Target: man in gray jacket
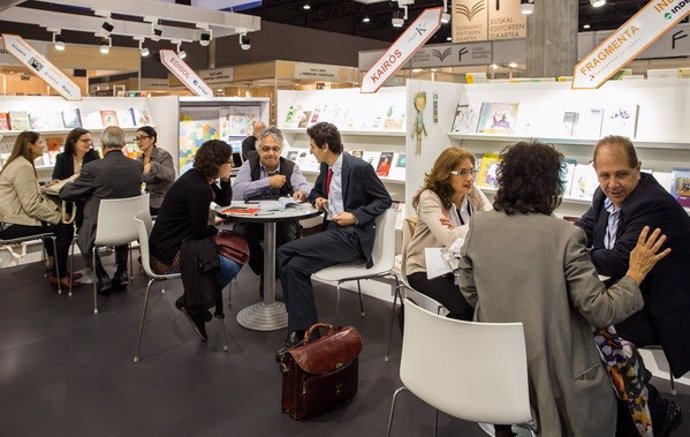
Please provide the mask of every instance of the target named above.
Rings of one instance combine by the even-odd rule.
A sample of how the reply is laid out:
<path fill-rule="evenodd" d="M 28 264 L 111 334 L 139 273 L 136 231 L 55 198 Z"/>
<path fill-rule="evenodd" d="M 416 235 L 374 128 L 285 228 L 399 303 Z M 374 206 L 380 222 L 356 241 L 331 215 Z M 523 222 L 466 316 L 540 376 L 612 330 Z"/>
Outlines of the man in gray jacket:
<path fill-rule="evenodd" d="M 143 164 L 139 161 L 130 159 L 121 152 L 126 143 L 124 132 L 118 127 L 112 126 L 104 129 L 101 140 L 103 159 L 90 162 L 84 165 L 78 178 L 64 187 L 60 194 L 61 199 L 68 201 L 84 200 L 84 219 L 78 230 L 78 244 L 87 265 L 95 271 L 98 282 L 99 294 L 108 294 L 113 290 L 121 289 L 128 284 L 127 263 L 127 245 L 115 247 L 117 269 L 112 281 L 102 265 L 98 254 L 96 254 L 96 266 L 91 266 L 92 254 L 95 238 L 99 207 L 101 199 L 111 199 L 133 197 L 141 194 L 141 178 L 143 171 Z"/>

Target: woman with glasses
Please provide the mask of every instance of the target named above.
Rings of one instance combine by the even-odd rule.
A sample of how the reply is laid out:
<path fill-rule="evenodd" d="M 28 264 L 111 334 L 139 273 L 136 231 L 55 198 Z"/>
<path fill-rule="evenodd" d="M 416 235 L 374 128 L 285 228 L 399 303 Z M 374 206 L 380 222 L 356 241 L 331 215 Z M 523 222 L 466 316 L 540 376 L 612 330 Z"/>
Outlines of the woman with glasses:
<path fill-rule="evenodd" d="M 63 152 L 57 155 L 52 177 L 53 183 L 59 181 L 69 178 L 75 175 L 79 175 L 83 166 L 87 163 L 94 160 L 100 159 L 98 152 L 93 149 L 93 143 L 91 135 L 88 130 L 81 128 L 74 128 L 67 136 L 64 146 Z"/>
<path fill-rule="evenodd" d="M 467 232 L 470 218 L 476 211 L 487 211 L 493 208 L 483 193 L 474 186 L 475 159 L 473 154 L 455 147 L 451 147 L 444 150 L 436 160 L 430 172 L 426 175 L 423 186 L 414 197 L 412 203 L 418 215 L 418 219 L 414 233 L 407 248 L 406 272 L 409 283 L 416 290 L 443 304 L 449 311 L 448 317 L 457 319 L 472 320 L 474 310 L 467 302 L 460 292 L 452 273 L 432 279 L 427 279 L 427 269 L 425 259 L 425 247 L 448 247 L 459 238 L 464 238 Z"/>
<path fill-rule="evenodd" d="M 137 129 L 135 138 L 138 147 L 143 153 L 139 159 L 144 163 L 144 171 L 142 176 L 142 180 L 146 185 L 145 191 L 150 193 L 150 212 L 152 216 L 157 216 L 166 193 L 175 180 L 175 171 L 172 156 L 166 151 L 157 146 L 157 134 L 154 128 L 148 126 L 144 126 Z"/>
<path fill-rule="evenodd" d="M 52 285 L 57 285 L 58 279 L 63 287 L 70 287 L 70 279 L 66 266 L 69 246 L 73 235 L 73 225 L 60 223 L 61 213 L 57 204 L 51 201 L 42 194 L 39 185 L 34 160 L 43 155 L 43 144 L 39 133 L 31 131 L 24 131 L 17 136 L 14 147 L 5 165 L 0 172 L 0 238 L 10 239 L 52 232 L 56 237 L 56 252 L 53 252 L 53 239 L 44 240 L 48 254 L 57 253 L 57 264 L 60 278 L 53 272 L 48 278 Z M 71 286 L 78 286 L 79 282 L 73 281 Z"/>

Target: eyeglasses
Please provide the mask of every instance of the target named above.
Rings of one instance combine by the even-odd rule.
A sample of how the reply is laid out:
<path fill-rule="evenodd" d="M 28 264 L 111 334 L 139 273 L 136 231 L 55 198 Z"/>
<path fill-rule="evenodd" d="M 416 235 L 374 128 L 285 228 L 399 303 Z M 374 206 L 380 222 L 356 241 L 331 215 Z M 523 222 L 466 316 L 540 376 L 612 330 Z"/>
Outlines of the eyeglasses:
<path fill-rule="evenodd" d="M 79 139 L 78 141 L 89 144 L 93 143 L 93 140 L 90 138 L 86 138 L 88 139 Z"/>
<path fill-rule="evenodd" d="M 469 170 L 464 169 L 459 171 L 455 170 L 451 171 L 450 173 L 454 175 L 459 176 L 462 178 L 465 178 L 469 176 L 475 177 L 477 173 L 477 169 L 476 171 L 475 169 Z"/>
<path fill-rule="evenodd" d="M 150 138 L 150 136 L 137 136 L 139 137 L 135 137 L 135 141 L 138 142 L 143 141 L 145 139 Z"/>
<path fill-rule="evenodd" d="M 281 150 L 281 147 L 270 147 L 260 146 L 259 149 L 260 152 L 264 153 L 268 153 L 272 152 L 278 154 L 280 154 Z"/>

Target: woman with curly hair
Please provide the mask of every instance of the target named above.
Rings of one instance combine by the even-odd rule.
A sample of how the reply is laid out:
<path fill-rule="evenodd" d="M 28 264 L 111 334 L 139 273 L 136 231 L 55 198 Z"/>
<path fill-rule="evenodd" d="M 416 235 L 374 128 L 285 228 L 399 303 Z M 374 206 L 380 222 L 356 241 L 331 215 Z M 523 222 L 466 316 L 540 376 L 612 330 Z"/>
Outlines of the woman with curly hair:
<path fill-rule="evenodd" d="M 656 262 L 668 254 L 668 249 L 656 255 L 665 239 L 657 229 L 650 236 L 648 226 L 643 230 L 632 253 L 626 276 L 609 289 L 601 282 L 586 250 L 587 239 L 583 230 L 552 215 L 554 209 L 559 206 L 563 192 L 562 180 L 563 156 L 551 145 L 521 142 L 503 151 L 498 171 L 498 188 L 493 211 L 478 215 L 471 221 L 461 253 L 460 288 L 468 302 L 476 308 L 477 321 L 501 323 L 521 322 L 524 327 L 531 401 L 543 436 L 611 436 L 615 434 L 617 409 L 614 391 L 595 345 L 592 327 L 605 327 L 623 320 L 640 309 L 644 303 L 638 286 Z M 509 428 L 500 427 L 496 435 L 512 435 Z"/>
<path fill-rule="evenodd" d="M 193 168 L 179 177 L 166 194 L 150 236 L 151 267 L 157 273 L 167 273 L 180 272 L 180 249 L 184 239 L 204 240 L 217 234 L 210 206 L 212 201 L 222 206 L 230 205 L 232 197 L 230 174 L 233 165 L 231 145 L 219 140 L 209 140 L 198 149 L 194 161 Z M 242 266 L 229 258 L 219 255 L 222 287 L 226 286 L 237 274 Z M 211 316 L 207 311 L 184 309 L 178 305 L 179 309 L 190 312 L 198 333 L 205 338 L 203 326 L 207 320 L 199 320 Z M 220 178 L 220 187 L 215 183 Z"/>
<path fill-rule="evenodd" d="M 466 235 L 470 218 L 476 211 L 486 211 L 491 209 L 491 204 L 482 192 L 474 186 L 475 160 L 473 154 L 455 147 L 451 147 L 444 150 L 436 160 L 430 172 L 425 178 L 424 185 L 414 197 L 412 203 L 418 215 L 417 225 L 407 248 L 406 272 L 409 283 L 416 290 L 434 299 L 444 305 L 449 311 L 448 317 L 471 321 L 474 310 L 465 300 L 454 281 L 453 274 L 427 280 L 424 251 L 426 247 L 448 247 L 456 240 Z"/>

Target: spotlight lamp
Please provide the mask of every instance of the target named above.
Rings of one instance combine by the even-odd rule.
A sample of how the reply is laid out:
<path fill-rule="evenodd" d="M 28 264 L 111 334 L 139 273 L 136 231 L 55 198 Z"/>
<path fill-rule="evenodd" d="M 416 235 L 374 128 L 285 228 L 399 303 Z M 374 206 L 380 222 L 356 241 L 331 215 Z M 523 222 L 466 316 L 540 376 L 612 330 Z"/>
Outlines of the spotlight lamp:
<path fill-rule="evenodd" d="M 596 8 L 604 6 L 606 4 L 606 0 L 590 0 L 590 3 L 592 7 Z"/>
<path fill-rule="evenodd" d="M 172 41 L 173 44 L 176 44 L 177 48 L 177 54 L 180 59 L 185 59 L 187 55 L 185 51 L 181 49 L 181 41 Z"/>
<path fill-rule="evenodd" d="M 251 42 L 249 36 L 245 33 L 241 33 L 239 36 L 239 43 L 242 50 L 249 50 L 251 47 Z"/>
<path fill-rule="evenodd" d="M 200 45 L 204 47 L 209 46 L 210 43 L 212 38 L 212 31 L 209 29 L 205 29 L 200 32 L 199 41 Z"/>
<path fill-rule="evenodd" d="M 149 36 L 151 40 L 156 42 L 160 41 L 163 32 L 158 25 L 158 19 L 152 19 L 151 24 L 151 35 Z"/>
<path fill-rule="evenodd" d="M 366 16 L 362 18 L 362 22 L 365 23 L 369 23 L 371 21 L 369 17 L 367 16 Z"/>
<path fill-rule="evenodd" d="M 303 6 L 303 10 L 310 10 L 311 8 L 310 4 L 309 3 L 305 3 Z"/>
<path fill-rule="evenodd" d="M 401 15 L 400 10 L 394 12 L 393 18 L 392 18 L 391 22 L 393 27 L 398 28 L 402 28 L 404 25 L 405 21 L 407 18 L 408 8 L 407 10 L 407 5 L 403 5 L 402 8 L 404 12 Z"/>
<path fill-rule="evenodd" d="M 143 46 L 143 40 L 141 40 L 139 41 L 139 45 L 140 55 L 143 57 L 147 57 L 150 55 L 150 51 L 149 48 Z"/>
<path fill-rule="evenodd" d="M 533 14 L 534 10 L 534 1 L 536 0 L 520 0 L 520 8 L 521 14 L 525 15 L 529 15 Z"/>
<path fill-rule="evenodd" d="M 109 53 L 112 46 L 112 41 L 110 37 L 106 37 L 102 39 L 102 42 L 99 48 L 100 53 L 105 55 Z"/>
<path fill-rule="evenodd" d="M 63 38 L 60 33 L 59 31 L 53 33 L 53 36 L 52 41 L 54 45 L 54 48 L 59 51 L 64 51 L 66 47 Z"/>
<path fill-rule="evenodd" d="M 447 24 L 450 22 L 451 18 L 450 14 L 446 13 L 448 12 L 443 12 L 441 16 L 441 23 L 443 24 Z"/>

